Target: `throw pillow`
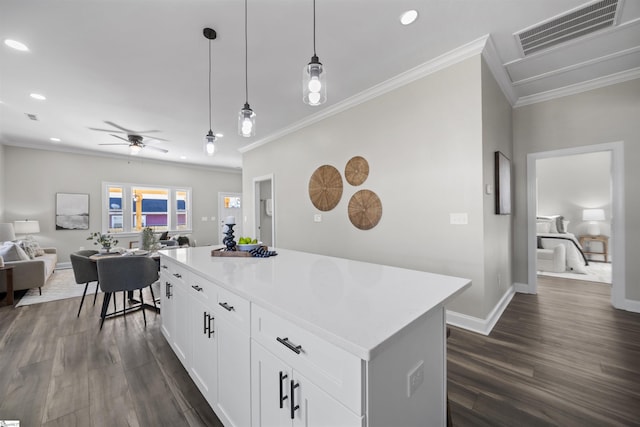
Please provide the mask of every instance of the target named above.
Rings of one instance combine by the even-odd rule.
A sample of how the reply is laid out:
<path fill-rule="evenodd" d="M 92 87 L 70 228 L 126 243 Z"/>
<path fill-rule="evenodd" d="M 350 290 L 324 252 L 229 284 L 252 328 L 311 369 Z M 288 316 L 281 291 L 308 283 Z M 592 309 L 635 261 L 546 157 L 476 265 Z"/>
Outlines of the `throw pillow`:
<path fill-rule="evenodd" d="M 536 232 L 539 233 L 549 233 L 551 225 L 549 221 L 540 221 L 536 223 Z"/>
<path fill-rule="evenodd" d="M 13 242 L 7 242 L 2 246 L 0 248 L 0 256 L 2 256 L 5 261 L 16 261 L 29 260 L 30 258 L 21 247 L 17 244 Z"/>
<path fill-rule="evenodd" d="M 34 259 L 35 257 L 35 251 L 29 241 L 19 240 L 15 242 L 27 255 L 30 259 Z"/>
<path fill-rule="evenodd" d="M 159 239 L 160 240 L 168 240 L 168 231 L 166 231 L 162 233 Z"/>

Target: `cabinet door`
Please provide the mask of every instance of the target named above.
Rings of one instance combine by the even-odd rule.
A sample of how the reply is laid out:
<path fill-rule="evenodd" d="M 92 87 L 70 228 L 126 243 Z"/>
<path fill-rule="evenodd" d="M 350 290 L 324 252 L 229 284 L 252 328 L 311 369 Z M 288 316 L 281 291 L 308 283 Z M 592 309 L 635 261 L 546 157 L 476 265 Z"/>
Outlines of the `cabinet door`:
<path fill-rule="evenodd" d="M 304 376 L 294 371 L 294 380 L 290 387 L 291 403 L 295 407 L 293 425 L 295 427 L 322 427 L 326 426 L 341 427 L 363 427 L 364 418 L 357 415 L 328 394 L 315 385 Z"/>
<path fill-rule="evenodd" d="M 249 334 L 233 326 L 218 316 L 216 319 L 218 347 L 218 401 L 216 413 L 221 416 L 223 423 L 227 426 L 243 427 L 249 426 L 251 421 L 250 382 L 250 341 Z"/>
<path fill-rule="evenodd" d="M 195 298 L 192 298 L 191 317 L 191 331 L 193 340 L 192 345 L 190 374 L 196 384 L 206 399 L 212 407 L 217 403 L 217 339 L 216 322 L 212 312 L 203 302 L 199 301 Z"/>
<path fill-rule="evenodd" d="M 289 398 L 291 374 L 290 368 L 265 348 L 253 340 L 251 346 L 251 393 L 252 415 L 252 427 L 259 427 L 291 426 Z"/>
<path fill-rule="evenodd" d="M 175 326 L 174 327 L 175 317 L 174 300 L 172 295 L 173 291 L 170 277 L 163 273 L 160 280 L 161 288 L 161 319 L 162 323 L 161 328 L 162 333 L 169 344 L 172 345 Z"/>
<path fill-rule="evenodd" d="M 176 354 L 187 370 L 190 362 L 190 324 L 191 316 L 189 315 L 191 308 L 189 302 L 189 296 L 183 284 L 176 280 L 172 281 L 173 301 L 175 311 L 174 316 L 175 325 L 173 337 L 173 347 Z"/>

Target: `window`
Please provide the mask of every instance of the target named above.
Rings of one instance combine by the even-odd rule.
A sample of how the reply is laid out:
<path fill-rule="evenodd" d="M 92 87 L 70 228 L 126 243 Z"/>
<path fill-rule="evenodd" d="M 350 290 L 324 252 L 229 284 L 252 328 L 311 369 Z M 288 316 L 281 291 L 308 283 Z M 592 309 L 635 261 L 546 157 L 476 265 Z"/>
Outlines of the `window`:
<path fill-rule="evenodd" d="M 191 188 L 160 187 L 144 185 L 117 183 L 103 183 L 103 232 L 112 234 L 123 233 L 137 233 L 147 226 L 158 232 L 169 231 L 191 231 Z"/>

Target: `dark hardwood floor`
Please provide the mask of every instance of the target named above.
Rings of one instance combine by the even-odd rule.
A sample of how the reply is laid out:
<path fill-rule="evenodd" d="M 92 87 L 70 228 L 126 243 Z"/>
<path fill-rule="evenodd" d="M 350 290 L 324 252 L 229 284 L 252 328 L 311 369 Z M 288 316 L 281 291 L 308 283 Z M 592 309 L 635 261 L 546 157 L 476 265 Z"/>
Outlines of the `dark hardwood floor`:
<path fill-rule="evenodd" d="M 448 343 L 448 385 L 454 426 L 591 426 L 640 425 L 640 314 L 615 310 L 610 306 L 608 285 L 540 277 L 538 295 L 517 294 L 488 338 L 453 327 Z M 79 298 L 16 308 L 0 308 L 0 419 L 20 419 L 22 426 L 221 426 L 218 420 L 160 333 L 160 316 L 147 311 L 148 326 L 144 328 L 141 312 L 106 321 L 102 332 L 98 331 L 100 301 L 95 307 L 85 303 L 80 319 L 75 318 Z"/>
<path fill-rule="evenodd" d="M 516 294 L 488 338 L 453 327 L 448 343 L 448 386 L 453 426 L 640 426 L 640 314 L 612 309 L 610 302 L 610 286 L 605 284 L 539 276 L 538 295 Z"/>

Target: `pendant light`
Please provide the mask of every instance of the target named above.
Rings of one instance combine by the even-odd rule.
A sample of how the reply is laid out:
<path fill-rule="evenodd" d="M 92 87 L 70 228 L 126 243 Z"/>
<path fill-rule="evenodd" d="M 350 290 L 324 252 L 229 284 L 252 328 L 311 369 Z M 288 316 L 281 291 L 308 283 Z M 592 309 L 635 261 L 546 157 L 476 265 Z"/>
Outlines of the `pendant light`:
<path fill-rule="evenodd" d="M 208 156 L 213 156 L 215 152 L 215 145 L 216 137 L 212 130 L 211 120 L 212 116 L 211 99 L 211 73 L 211 41 L 216 39 L 217 35 L 214 29 L 208 28 L 204 28 L 203 32 L 203 36 L 209 40 L 209 69 L 208 73 L 209 93 L 209 131 L 205 137 L 205 151 Z"/>
<path fill-rule="evenodd" d="M 255 114 L 250 107 L 248 100 L 248 53 L 247 20 L 247 0 L 245 0 L 244 3 L 245 20 L 244 24 L 245 34 L 245 102 L 243 108 L 240 110 L 238 118 L 238 132 L 240 136 L 247 137 L 255 136 Z"/>
<path fill-rule="evenodd" d="M 313 48 L 314 52 L 310 62 L 303 69 L 303 101 L 307 104 L 313 106 L 321 105 L 325 102 L 327 97 L 326 92 L 326 70 L 316 54 L 316 2 L 313 0 Z"/>

